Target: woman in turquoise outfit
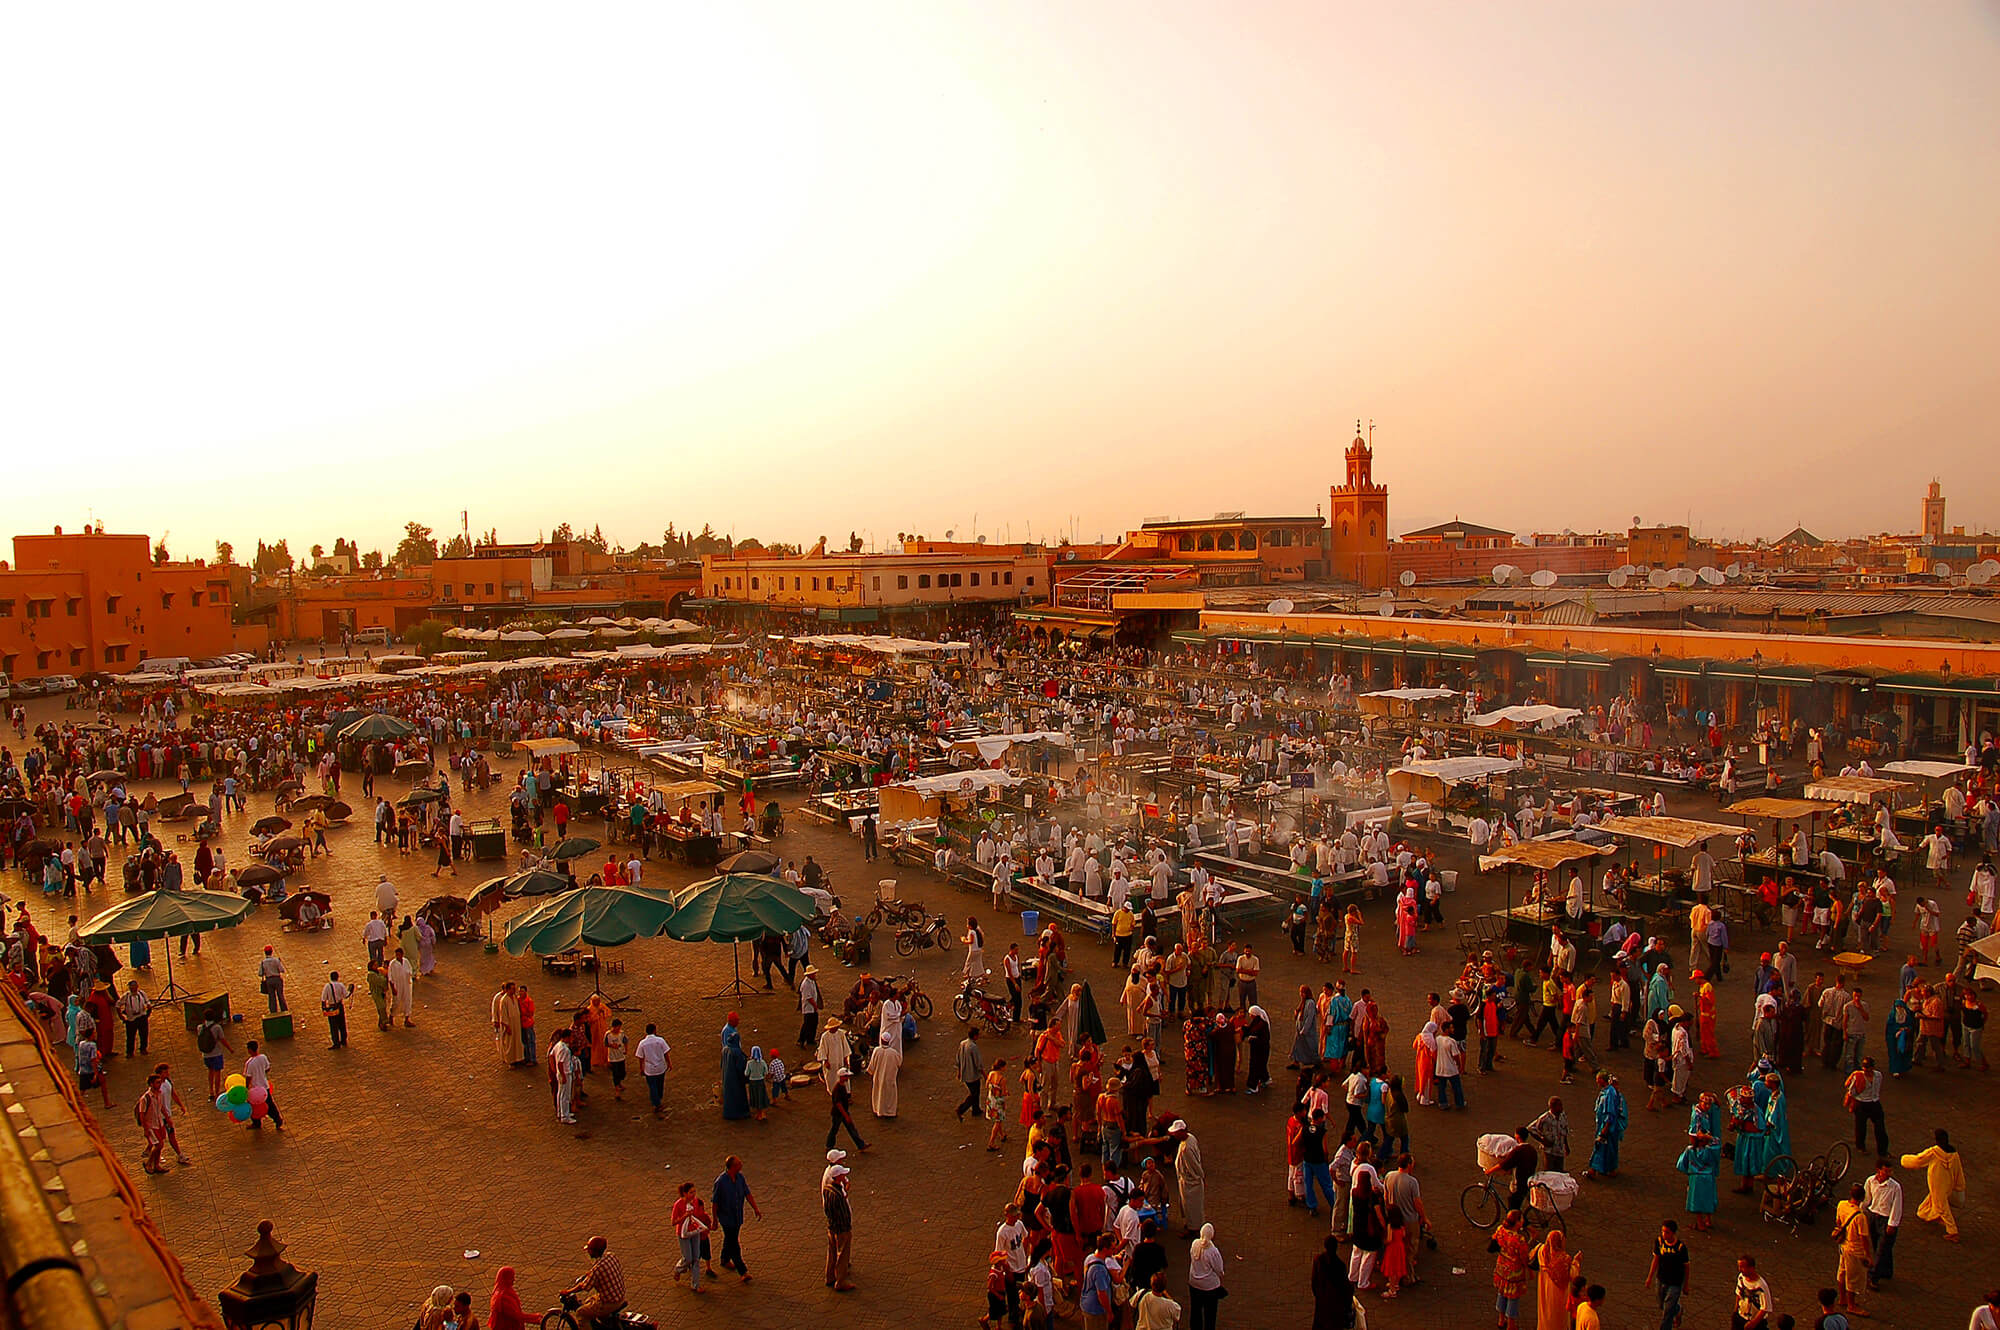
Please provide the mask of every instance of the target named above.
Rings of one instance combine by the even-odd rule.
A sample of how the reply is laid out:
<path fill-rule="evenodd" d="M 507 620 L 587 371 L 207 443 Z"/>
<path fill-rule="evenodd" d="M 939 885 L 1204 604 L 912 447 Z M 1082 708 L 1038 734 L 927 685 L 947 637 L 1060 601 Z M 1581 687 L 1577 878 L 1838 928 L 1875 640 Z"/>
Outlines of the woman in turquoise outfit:
<path fill-rule="evenodd" d="M 1914 1015 L 1905 1001 L 1899 997 L 1894 1003 L 1885 1028 L 1885 1037 L 1887 1052 L 1887 1069 L 1892 1076 L 1899 1077 L 1905 1074 L 1913 1064 L 1914 1047 L 1917 1034 L 1917 1025 Z"/>
<path fill-rule="evenodd" d="M 1344 992 L 1344 982 L 1328 1001 L 1323 1033 L 1324 1045 L 1324 1060 L 1333 1063 L 1345 1062 L 1353 1001 Z"/>
<path fill-rule="evenodd" d="M 1696 1216 L 1695 1228 L 1708 1229 L 1712 1222 L 1710 1218 L 1717 1209 L 1717 1175 L 1720 1165 L 1720 1151 L 1713 1138 L 1704 1132 L 1692 1135 L 1688 1146 L 1679 1157 L 1675 1167 L 1687 1177 L 1686 1211 Z"/>
<path fill-rule="evenodd" d="M 1730 1125 L 1736 1134 L 1732 1154 L 1732 1170 L 1739 1182 L 1734 1190 L 1740 1194 L 1752 1193 L 1754 1180 L 1762 1175 L 1764 1168 L 1766 1139 L 1762 1125 L 1762 1108 L 1756 1092 L 1763 1088 L 1762 1082 L 1754 1079 L 1750 1085 L 1734 1087 L 1728 1094 L 1730 1105 Z"/>
<path fill-rule="evenodd" d="M 1720 1142 L 1722 1138 L 1723 1115 L 1720 1102 L 1712 1092 L 1702 1091 L 1691 1111 L 1688 1132 L 1689 1136 L 1705 1135 L 1715 1142 Z"/>

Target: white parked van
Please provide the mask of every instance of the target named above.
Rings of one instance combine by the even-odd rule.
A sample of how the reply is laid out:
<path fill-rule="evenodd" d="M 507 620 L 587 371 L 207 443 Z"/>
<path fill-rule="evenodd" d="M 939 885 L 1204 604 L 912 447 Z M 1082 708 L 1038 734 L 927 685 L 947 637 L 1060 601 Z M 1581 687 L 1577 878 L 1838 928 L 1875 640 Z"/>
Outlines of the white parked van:
<path fill-rule="evenodd" d="M 391 635 L 387 627 L 381 626 L 373 626 L 359 629 L 353 633 L 350 640 L 354 645 L 369 646 L 388 646 L 391 641 Z"/>
<path fill-rule="evenodd" d="M 172 675 L 177 677 L 184 674 L 194 667 L 192 659 L 184 656 L 171 656 L 173 657 L 148 658 L 140 662 L 140 670 L 144 672 Z"/>

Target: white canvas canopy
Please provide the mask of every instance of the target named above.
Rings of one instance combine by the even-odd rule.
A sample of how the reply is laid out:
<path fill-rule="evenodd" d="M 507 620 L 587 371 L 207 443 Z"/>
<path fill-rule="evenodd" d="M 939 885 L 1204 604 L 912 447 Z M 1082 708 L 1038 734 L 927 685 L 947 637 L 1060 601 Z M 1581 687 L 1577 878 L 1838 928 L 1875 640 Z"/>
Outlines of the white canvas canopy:
<path fill-rule="evenodd" d="M 1392 806 L 1399 806 L 1414 796 L 1434 804 L 1439 803 L 1452 785 L 1519 769 L 1520 761 L 1496 757 L 1462 756 L 1414 762 L 1406 766 L 1390 769 L 1386 774 Z"/>
<path fill-rule="evenodd" d="M 1445 688 L 1402 687 L 1360 694 L 1361 698 L 1379 698 L 1406 701 L 1418 701 L 1441 700 L 1459 696 L 1457 690 Z"/>
<path fill-rule="evenodd" d="M 954 740 L 938 739 L 939 746 L 949 752 L 967 756 L 975 755 L 981 760 L 989 763 L 1002 757 L 1012 746 L 1040 742 L 1044 742 L 1063 747 L 1071 746 L 1071 737 L 1062 731 L 1036 731 L 1021 734 L 1001 735 L 984 735 Z"/>
<path fill-rule="evenodd" d="M 1883 772 L 1916 777 L 1921 779 L 1946 780 L 1970 773 L 1977 768 L 1963 763 L 1915 759 L 1905 759 L 1889 762 L 1878 768 Z"/>
<path fill-rule="evenodd" d="M 1579 718 L 1584 714 L 1581 710 L 1548 705 L 1523 705 L 1506 707 L 1473 716 L 1470 723 L 1482 727 L 1492 727 L 1505 724 L 1516 728 L 1530 727 L 1543 732 L 1554 730 Z"/>

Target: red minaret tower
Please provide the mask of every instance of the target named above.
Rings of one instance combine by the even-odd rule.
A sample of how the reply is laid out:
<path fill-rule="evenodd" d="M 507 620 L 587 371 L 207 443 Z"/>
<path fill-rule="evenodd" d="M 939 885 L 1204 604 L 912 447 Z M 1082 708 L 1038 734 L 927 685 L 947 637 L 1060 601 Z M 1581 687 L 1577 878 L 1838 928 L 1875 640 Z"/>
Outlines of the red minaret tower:
<path fill-rule="evenodd" d="M 1346 475 L 1344 483 L 1332 488 L 1330 495 L 1331 570 L 1335 578 L 1371 588 L 1385 587 L 1389 581 L 1387 488 L 1372 479 L 1372 448 L 1357 420 L 1357 434 L 1346 451 Z"/>

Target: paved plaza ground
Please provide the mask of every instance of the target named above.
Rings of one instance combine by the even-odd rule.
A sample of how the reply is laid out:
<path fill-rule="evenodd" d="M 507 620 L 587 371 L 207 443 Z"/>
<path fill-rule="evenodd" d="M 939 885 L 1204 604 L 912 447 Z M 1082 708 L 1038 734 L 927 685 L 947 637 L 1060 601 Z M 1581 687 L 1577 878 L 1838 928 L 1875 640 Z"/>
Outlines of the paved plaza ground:
<path fill-rule="evenodd" d="M 316 997 L 328 968 L 358 979 L 366 954 L 359 937 L 379 871 L 392 875 L 407 909 L 442 891 L 466 892 L 495 868 L 464 863 L 457 879 L 431 880 L 432 859 L 377 848 L 364 811 L 297 880 L 332 894 L 336 928 L 313 936 L 281 933 L 274 909 L 216 936 L 175 975 L 194 990 L 227 989 L 247 1020 L 232 1033 L 239 1050 L 261 1010 L 253 964 L 269 942 L 287 962 L 298 1035 L 270 1050 L 285 1132 L 240 1129 L 202 1103 L 200 1058 L 174 1015 L 157 1019 L 154 1056 L 168 1058 L 193 1107 L 180 1132 L 194 1163 L 140 1184 L 196 1286 L 209 1296 L 242 1270 L 257 1219 L 271 1217 L 298 1264 L 319 1269 L 321 1330 L 403 1328 L 433 1285 L 471 1288 L 482 1310 L 497 1266 L 516 1265 L 526 1304 L 539 1309 L 584 1266 L 583 1239 L 602 1232 L 625 1258 L 635 1306 L 669 1323 L 715 1321 L 747 1326 L 971 1324 L 979 1314 L 993 1230 L 1018 1175 L 1020 1131 L 1002 1156 L 983 1151 L 984 1129 L 954 1122 L 956 1029 L 947 1012 L 962 952 L 908 962 L 940 1007 L 902 1068 L 900 1118 L 868 1118 L 865 1080 L 855 1098 L 872 1151 L 852 1159 L 857 1292 L 839 1296 L 821 1285 L 824 1232 L 817 1194 L 827 1120 L 825 1095 L 808 1086 L 761 1124 L 720 1120 L 717 1035 L 730 1005 L 741 1008 L 745 1043 L 780 1048 L 796 1066 L 797 1012 L 788 991 L 731 1004 L 703 998 L 730 978 L 730 949 L 650 940 L 623 949 L 628 971 L 607 986 L 633 996 L 632 1035 L 654 1020 L 674 1047 L 666 1121 L 651 1119 L 637 1075 L 622 1104 L 599 1073 L 577 1127 L 556 1124 L 542 1071 L 503 1066 L 489 1037 L 489 998 L 506 978 L 528 981 L 540 1002 L 543 1036 L 591 986 L 472 944 L 441 945 L 437 974 L 417 988 L 416 1028 L 378 1032 L 365 996 L 353 1007 L 351 1048 L 330 1052 Z M 1291 1076 L 1282 1071 L 1297 984 L 1331 978 L 1328 968 L 1294 956 L 1273 925 L 1259 927 L 1277 1094 L 1187 1099 L 1174 1036 L 1163 1105 L 1181 1110 L 1201 1141 L 1209 1174 L 1208 1212 L 1229 1262 L 1223 1325 L 1301 1327 L 1311 1319 L 1306 1272 L 1325 1225 L 1284 1204 L 1283 1124 Z M 1395 1303 L 1368 1302 L 1370 1325 L 1490 1325 L 1491 1257 L 1458 1212 L 1457 1193 L 1476 1177 L 1473 1138 L 1529 1120 L 1549 1093 L 1563 1092 L 1580 1140 L 1588 1136 L 1589 1085 L 1558 1086 L 1555 1055 L 1509 1043 L 1498 1075 L 1467 1077 L 1470 1113 L 1412 1112 L 1412 1137 L 1440 1248 L 1420 1265 L 1425 1283 Z M 1952 1247 L 1914 1217 L 1922 1179 L 1905 1174 L 1911 1216 L 1897 1249 L 1897 1280 L 1872 1301 L 1876 1325 L 1957 1327 L 1997 1271 L 1992 1254 L 1996 1151 L 1992 1077 L 1925 1071 L 1893 1084 L 1886 1097 L 1894 1146 L 1917 1149 L 1943 1124 L 1966 1151 L 1965 1245 Z M 1586 1273 L 1611 1289 L 1607 1326 L 1655 1325 L 1641 1282 L 1657 1221 L 1681 1214 L 1682 1180 L 1672 1170 L 1687 1111 L 1645 1112 L 1637 1059 L 1612 1055 L 1634 1111 L 1620 1178 L 1587 1184 L 1568 1225 Z M 1833 1277 L 1834 1247 L 1823 1230 L 1794 1235 L 1759 1221 L 1746 1198 L 1726 1196 L 1715 1232 L 1696 1236 L 1687 1326 L 1726 1326 L 1725 1297 L 1737 1252 L 1756 1252 L 1784 1309 L 1809 1323 L 1813 1291 Z M 765 1216 L 744 1230 L 752 1284 L 726 1278 L 699 1300 L 671 1281 L 678 1250 L 664 1224 L 676 1184 L 690 1178 L 707 1187 L 729 1152 L 741 1154 Z M 1368 906 L 1362 976 L 1391 1021 L 1391 1067 L 1406 1075 L 1426 993 L 1446 985 L 1460 961 L 1449 935 L 1429 934 L 1418 957 L 1395 956 L 1386 903 Z M 780 851 L 820 858 L 851 905 L 887 875 L 934 908 L 989 918 L 988 901 L 947 887 L 927 872 L 863 863 L 857 841 L 795 816 Z M 1802 1157 L 1852 1133 L 1834 1078 L 1812 1061 L 1791 1087 L 1791 1133 Z M 1740 962 L 1721 992 L 1723 1060 L 1698 1065 L 1695 1085 L 1723 1089 L 1746 1065 L 1748 965 Z M 136 1174 L 141 1145 L 127 1106 L 144 1078 L 141 1060 L 114 1059 L 108 1128 Z M 1072 965 L 1094 984 L 1115 1051 L 1123 1025 L 1108 948 L 1073 942 Z M 1499 906 L 1504 885 L 1466 873 L 1446 905 L 1450 919 Z M 248 824 L 271 809 L 268 793 L 227 822 L 228 861 L 243 865 Z M 1021 932 L 1012 917 L 989 923 L 989 959 Z M 647 883 L 679 885 L 700 875 L 682 866 L 651 865 Z M 852 977 L 822 954 L 822 977 L 833 1004 Z M 1015 1066 L 1026 1042 L 1018 1033 L 987 1046 Z M 1737 931 L 1737 954 L 1752 959 L 1767 937 Z M 1171 1243 L 1174 1289 L 1184 1289 L 1185 1244 Z M 156 943 L 147 987 L 165 984 L 164 946 Z M 98 890 L 77 911 L 86 915 L 118 898 Z M 481 813 L 503 809 L 498 791 L 471 803 Z M 882 934 L 877 969 L 898 967 Z M 1895 939 L 1911 943 L 1907 909 Z"/>

